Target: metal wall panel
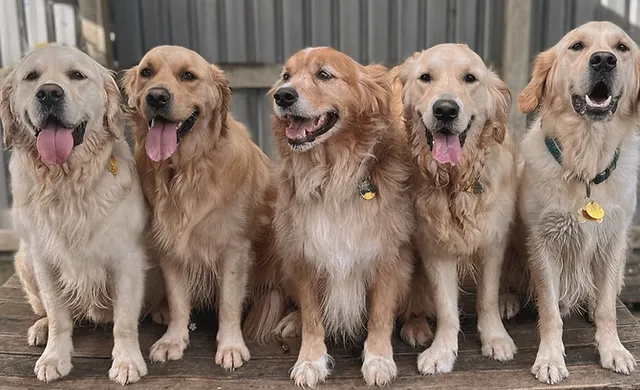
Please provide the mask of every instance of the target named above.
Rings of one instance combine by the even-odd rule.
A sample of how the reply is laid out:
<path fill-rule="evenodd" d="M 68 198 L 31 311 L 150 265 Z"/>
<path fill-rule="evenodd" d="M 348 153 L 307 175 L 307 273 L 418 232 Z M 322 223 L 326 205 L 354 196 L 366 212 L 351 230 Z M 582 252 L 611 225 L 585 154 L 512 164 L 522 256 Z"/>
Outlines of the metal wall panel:
<path fill-rule="evenodd" d="M 114 49 L 115 67 L 126 68 L 137 63 L 144 52 L 159 44 L 174 44 L 188 47 L 202 54 L 209 62 L 222 63 L 280 64 L 296 51 L 309 46 L 333 46 L 363 63 L 379 62 L 391 65 L 396 64 L 414 52 L 435 44 L 451 41 L 466 42 L 492 63 L 499 61 L 501 56 L 503 0 L 110 0 L 112 29 L 115 34 Z"/>

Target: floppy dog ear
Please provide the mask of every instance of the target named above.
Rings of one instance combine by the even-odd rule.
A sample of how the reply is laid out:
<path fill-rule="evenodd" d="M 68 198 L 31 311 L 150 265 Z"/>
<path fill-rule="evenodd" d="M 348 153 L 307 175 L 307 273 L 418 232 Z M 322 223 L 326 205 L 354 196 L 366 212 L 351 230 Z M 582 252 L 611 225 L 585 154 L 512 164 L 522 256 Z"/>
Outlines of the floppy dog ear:
<path fill-rule="evenodd" d="M 508 122 L 508 115 L 511 107 L 512 97 L 510 91 L 505 83 L 495 74 L 491 71 L 490 76 L 492 80 L 492 85 L 490 89 L 490 93 L 492 96 L 492 101 L 496 103 L 495 112 L 496 123 L 494 127 L 494 138 L 499 143 L 503 142 L 506 134 Z"/>
<path fill-rule="evenodd" d="M 127 105 L 132 108 L 134 108 L 136 104 L 135 103 L 135 96 L 134 98 L 135 93 L 134 89 L 137 76 L 138 72 L 138 66 L 135 66 L 125 71 L 123 76 L 121 84 L 124 89 L 127 96 Z"/>
<path fill-rule="evenodd" d="M 370 65 L 362 67 L 363 71 L 358 80 L 358 90 L 361 98 L 358 100 L 362 103 L 359 109 L 359 113 L 380 113 L 387 114 L 390 109 L 391 85 L 390 75 L 388 69 L 381 65 Z"/>
<path fill-rule="evenodd" d="M 535 64 L 533 72 L 533 76 L 530 82 L 520 94 L 518 99 L 520 111 L 524 114 L 528 114 L 534 111 L 540 104 L 544 95 L 548 76 L 556 60 L 556 53 L 551 49 L 538 55 Z"/>
<path fill-rule="evenodd" d="M 220 114 L 221 123 L 225 123 L 226 119 L 231 107 L 231 93 L 230 84 L 227 78 L 222 71 L 222 70 L 215 65 L 211 64 L 211 71 L 215 85 L 216 93 L 220 94 L 219 95 L 220 103 L 219 105 L 220 109 L 219 116 Z"/>
<path fill-rule="evenodd" d="M 13 106 L 11 100 L 11 95 L 15 87 L 15 71 L 13 69 L 5 79 L 0 90 L 0 117 L 2 125 L 3 137 L 3 143 L 5 148 L 11 147 L 13 143 L 13 135 L 17 130 L 17 126 Z"/>
<path fill-rule="evenodd" d="M 120 104 L 121 100 L 121 95 L 117 84 L 113 76 L 108 70 L 104 69 L 104 88 L 106 96 L 105 97 L 105 113 L 104 122 L 110 132 L 113 133 L 117 140 L 124 139 L 124 126 L 123 115 Z"/>

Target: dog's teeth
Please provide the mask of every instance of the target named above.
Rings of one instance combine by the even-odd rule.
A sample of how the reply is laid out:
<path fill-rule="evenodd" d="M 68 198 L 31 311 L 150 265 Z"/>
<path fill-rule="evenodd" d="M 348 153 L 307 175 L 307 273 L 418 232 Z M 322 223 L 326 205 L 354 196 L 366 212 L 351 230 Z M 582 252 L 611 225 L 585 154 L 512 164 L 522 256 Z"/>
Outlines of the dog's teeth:
<path fill-rule="evenodd" d="M 183 122 L 178 122 L 176 126 L 178 128 L 182 127 Z"/>
<path fill-rule="evenodd" d="M 149 125 L 149 128 L 152 128 L 153 127 L 155 122 L 155 118 L 153 119 L 152 119 Z"/>
<path fill-rule="evenodd" d="M 612 100 L 612 96 L 610 94 L 608 97 L 605 101 L 600 103 L 592 101 L 588 94 L 587 96 L 586 94 L 585 99 L 585 100 L 588 106 L 602 108 L 602 107 L 606 107 L 610 104 Z"/>

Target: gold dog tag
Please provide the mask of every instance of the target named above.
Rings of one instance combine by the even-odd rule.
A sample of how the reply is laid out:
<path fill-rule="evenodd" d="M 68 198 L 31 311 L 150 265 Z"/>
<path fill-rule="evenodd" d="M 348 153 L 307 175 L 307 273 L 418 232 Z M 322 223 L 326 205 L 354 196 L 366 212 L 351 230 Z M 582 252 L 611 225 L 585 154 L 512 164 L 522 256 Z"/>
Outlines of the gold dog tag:
<path fill-rule="evenodd" d="M 107 166 L 107 167 L 111 172 L 114 176 L 118 174 L 119 170 L 117 159 L 113 156 L 112 155 L 108 161 Z"/>
<path fill-rule="evenodd" d="M 604 209 L 595 201 L 589 201 L 584 208 L 579 210 L 579 219 L 581 222 L 594 221 L 601 223 L 605 215 Z"/>
<path fill-rule="evenodd" d="M 359 192 L 362 198 L 366 199 L 364 200 L 369 200 L 373 199 L 376 195 L 377 191 L 377 187 L 376 185 L 372 183 L 367 179 L 362 182 L 359 187 Z"/>

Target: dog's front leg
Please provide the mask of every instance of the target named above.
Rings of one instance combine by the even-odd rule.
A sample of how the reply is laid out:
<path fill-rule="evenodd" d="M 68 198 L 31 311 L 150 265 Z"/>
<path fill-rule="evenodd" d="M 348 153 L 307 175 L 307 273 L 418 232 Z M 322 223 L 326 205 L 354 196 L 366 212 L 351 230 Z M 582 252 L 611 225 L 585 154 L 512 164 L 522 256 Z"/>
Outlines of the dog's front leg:
<path fill-rule="evenodd" d="M 308 387 L 314 387 L 319 382 L 323 382 L 330 372 L 328 365 L 330 360 L 324 339 L 325 335 L 323 324 L 322 309 L 319 298 L 316 271 L 302 260 L 295 263 L 292 275 L 296 275 L 291 283 L 300 308 L 302 323 L 302 341 L 297 361 L 291 371 L 291 378 L 297 386 Z"/>
<path fill-rule="evenodd" d="M 151 347 L 150 358 L 151 362 L 165 362 L 169 360 L 178 360 L 182 358 L 184 351 L 189 343 L 189 326 L 191 307 L 191 300 L 189 294 L 189 290 L 183 275 L 185 271 L 175 269 L 170 266 L 161 266 L 165 281 L 167 301 L 169 308 L 169 323 L 166 333 Z"/>
<path fill-rule="evenodd" d="M 34 257 L 34 270 L 41 297 L 46 313 L 48 321 L 48 340 L 44 351 L 36 363 L 34 371 L 38 379 L 45 382 L 50 382 L 65 376 L 72 370 L 71 357 L 73 350 L 72 338 L 73 322 L 70 310 L 57 288 L 54 274 L 46 260 Z M 37 255 L 32 251 L 33 257 Z"/>
<path fill-rule="evenodd" d="M 141 353 L 138 338 L 138 327 L 144 292 L 144 285 L 145 273 L 143 267 L 146 261 L 145 251 L 141 247 L 133 250 L 128 254 L 129 258 L 126 262 L 135 266 L 120 266 L 115 269 L 114 278 L 115 285 L 113 314 L 114 322 L 114 347 L 112 353 L 113 363 L 109 373 L 109 378 L 122 385 L 136 382 L 147 373 L 147 368 Z"/>
<path fill-rule="evenodd" d="M 539 319 L 538 323 L 540 339 L 539 347 L 535 362 L 531 369 L 533 375 L 542 382 L 552 384 L 559 382 L 569 375 L 564 358 L 564 347 L 562 339 L 562 328 L 563 324 L 559 307 L 560 269 L 555 263 L 552 256 L 545 247 L 543 243 L 539 245 L 535 242 L 542 240 L 531 237 L 530 250 L 530 258 L 531 282 L 534 287 Z"/>
<path fill-rule="evenodd" d="M 397 368 L 393 358 L 393 352 L 391 340 L 397 308 L 400 300 L 410 285 L 411 269 L 410 256 L 405 264 L 400 257 L 395 261 L 381 260 L 373 283 L 370 289 L 368 317 L 368 335 L 364 345 L 363 354 L 362 374 L 368 385 L 385 386 L 397 375 Z"/>
<path fill-rule="evenodd" d="M 623 235 L 623 239 L 617 239 L 614 244 L 598 251 L 594 260 L 595 267 L 596 303 L 594 318 L 596 329 L 595 337 L 600 357 L 601 364 L 604 368 L 627 375 L 634 371 L 636 367 L 636 362 L 633 356 L 621 343 L 618 335 L 616 323 L 616 301 L 619 293 L 621 281 L 620 276 L 620 269 L 624 267 L 627 243 Z"/>
<path fill-rule="evenodd" d="M 482 352 L 484 356 L 503 362 L 512 360 L 516 352 L 516 346 L 504 327 L 501 319 L 499 305 L 499 293 L 502 268 L 507 241 L 493 242 L 482 249 L 481 258 L 481 273 L 478 285 L 476 307 L 478 315 L 477 327 L 482 343 Z"/>
<path fill-rule="evenodd" d="M 437 326 L 435 336 L 431 346 L 418 356 L 418 369 L 424 375 L 429 375 L 452 372 L 458 349 L 458 333 L 460 328 L 458 308 L 458 292 L 457 257 L 440 253 L 440 256 L 428 257 L 421 253 L 422 262 L 426 269 L 427 276 L 434 291 L 433 292 L 437 322 Z"/>
<path fill-rule="evenodd" d="M 254 263 L 254 256 L 249 239 L 229 249 L 224 258 L 219 293 L 219 309 L 218 313 L 219 329 L 217 335 L 217 350 L 215 358 L 215 362 L 228 370 L 233 370 L 240 367 L 251 358 L 243 337 L 241 329 L 241 321 L 243 306 L 247 291 L 249 265 Z"/>

